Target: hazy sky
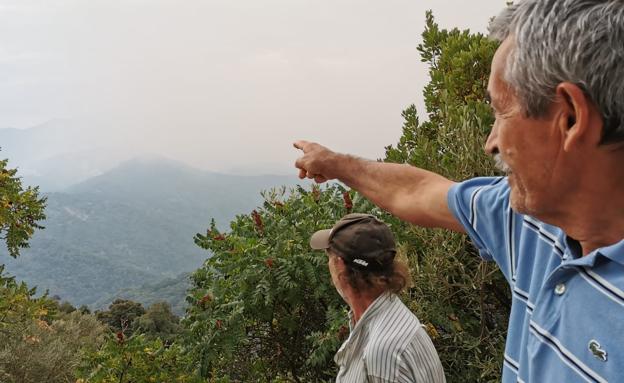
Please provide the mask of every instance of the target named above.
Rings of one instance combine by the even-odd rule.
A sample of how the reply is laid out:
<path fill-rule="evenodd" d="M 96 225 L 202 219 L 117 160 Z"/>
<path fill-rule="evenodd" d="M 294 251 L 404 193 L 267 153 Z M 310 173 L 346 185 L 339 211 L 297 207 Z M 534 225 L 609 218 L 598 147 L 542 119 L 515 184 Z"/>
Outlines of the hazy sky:
<path fill-rule="evenodd" d="M 372 158 L 383 157 L 383 146 L 397 142 L 401 132 L 401 110 L 411 103 L 422 105 L 422 91 L 427 74 L 416 50 L 424 25 L 425 11 L 431 8 L 441 27 L 459 27 L 484 32 L 488 21 L 505 5 L 505 0 L 444 1 L 440 0 L 27 0 L 0 0 L 0 127 L 27 128 L 56 118 L 71 119 L 98 136 L 98 141 L 131 147 L 133 151 L 162 153 L 207 169 L 221 171 L 256 168 L 276 172 L 288 171 L 298 154 L 289 146 L 297 138 L 316 140 L 333 148 Z"/>

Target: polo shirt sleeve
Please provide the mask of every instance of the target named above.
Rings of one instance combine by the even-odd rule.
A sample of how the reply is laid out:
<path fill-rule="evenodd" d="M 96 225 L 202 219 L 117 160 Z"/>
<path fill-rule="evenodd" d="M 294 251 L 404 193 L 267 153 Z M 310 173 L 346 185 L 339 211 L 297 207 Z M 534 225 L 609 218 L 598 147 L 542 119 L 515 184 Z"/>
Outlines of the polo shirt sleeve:
<path fill-rule="evenodd" d="M 479 177 L 456 184 L 448 192 L 447 200 L 449 208 L 464 228 L 483 259 L 490 261 L 496 261 L 500 268 L 509 280 L 510 263 L 508 234 L 512 227 L 513 213 L 510 207 L 509 199 L 510 191 L 506 177 Z"/>

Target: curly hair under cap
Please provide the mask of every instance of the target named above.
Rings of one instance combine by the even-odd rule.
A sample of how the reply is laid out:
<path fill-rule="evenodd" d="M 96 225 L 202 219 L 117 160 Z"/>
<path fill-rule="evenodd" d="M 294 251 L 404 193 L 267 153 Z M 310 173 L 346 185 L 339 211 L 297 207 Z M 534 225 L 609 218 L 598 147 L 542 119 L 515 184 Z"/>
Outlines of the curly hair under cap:
<path fill-rule="evenodd" d="M 368 270 L 346 261 L 344 262 L 345 270 L 340 276 L 344 276 L 349 285 L 354 289 L 361 292 L 375 290 L 386 292 L 400 293 L 402 290 L 411 285 L 411 276 L 408 265 L 401 260 L 394 258 L 393 261 L 386 266 L 376 270 Z M 341 258 L 344 260 L 340 253 L 331 248 L 327 250 L 332 254 Z"/>

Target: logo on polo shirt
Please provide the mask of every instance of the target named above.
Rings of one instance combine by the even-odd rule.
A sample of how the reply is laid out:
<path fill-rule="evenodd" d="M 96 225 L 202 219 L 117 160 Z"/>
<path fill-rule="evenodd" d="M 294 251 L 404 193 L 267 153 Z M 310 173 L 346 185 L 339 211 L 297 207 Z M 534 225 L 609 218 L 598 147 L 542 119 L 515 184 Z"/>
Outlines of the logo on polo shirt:
<path fill-rule="evenodd" d="M 603 361 L 607 361 L 607 352 L 603 349 L 601 347 L 600 343 L 599 343 L 595 340 L 592 339 L 588 344 L 588 348 L 592 353 L 595 357 Z"/>

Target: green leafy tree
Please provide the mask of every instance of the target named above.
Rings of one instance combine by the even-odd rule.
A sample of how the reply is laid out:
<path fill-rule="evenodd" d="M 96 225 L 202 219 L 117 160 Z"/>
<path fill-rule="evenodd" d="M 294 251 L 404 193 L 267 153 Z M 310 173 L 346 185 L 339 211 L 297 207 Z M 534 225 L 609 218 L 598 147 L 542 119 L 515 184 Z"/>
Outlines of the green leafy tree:
<path fill-rule="evenodd" d="M 77 310 L 76 309 L 70 302 L 65 301 L 60 303 L 59 302 L 58 309 L 59 311 L 68 314 L 73 312 Z"/>
<path fill-rule="evenodd" d="M 145 314 L 145 310 L 141 303 L 123 299 L 116 299 L 109 307 L 108 311 L 104 311 L 96 312 L 97 319 L 109 326 L 110 329 L 115 332 L 121 332 L 126 336 L 131 336 L 134 331 L 133 323 L 136 319 Z"/>
<path fill-rule="evenodd" d="M 134 320 L 133 324 L 134 332 L 144 334 L 150 339 L 160 338 L 166 344 L 172 343 L 181 331 L 180 320 L 171 310 L 171 306 L 165 302 L 157 302 L 150 306 L 143 315 Z"/>
<path fill-rule="evenodd" d="M 91 310 L 85 305 L 81 305 L 77 310 L 84 314 L 91 314 Z"/>
<path fill-rule="evenodd" d="M 109 334 L 107 340 L 101 348 L 86 355 L 79 369 L 77 383 L 198 383 L 203 382 L 192 369 L 193 363 L 190 355 L 184 351 L 180 345 L 174 344 L 167 346 L 158 338 L 151 340 L 140 334 L 127 338 L 121 332 L 116 334 Z"/>
<path fill-rule="evenodd" d="M 275 381 L 317 382 L 334 380 L 336 371 L 332 358 L 340 343 L 348 334 L 345 305 L 332 286 L 327 268 L 327 259 L 324 254 L 311 250 L 308 243 L 311 234 L 320 228 L 327 228 L 348 212 L 380 211 L 358 195 L 335 185 L 323 190 L 315 186 L 310 192 L 300 188 L 287 197 L 284 190 L 266 193 L 264 206 L 247 215 L 240 215 L 231 224 L 231 230 L 225 233 L 219 232 L 214 222 L 206 234 L 196 236 L 197 244 L 213 253 L 212 257 L 192 276 L 193 284 L 188 300 L 190 305 L 184 323 L 189 332 L 189 346 L 192 353 L 199 356 L 202 376 L 221 380 L 266 382 Z"/>
<path fill-rule="evenodd" d="M 35 298 L 36 288 L 29 288 L 25 283 L 16 281 L 14 277 L 3 275 L 4 265 L 0 265 L 0 344 L 9 342 L 9 339 L 21 338 L 34 321 L 50 321 L 55 314 L 53 310 L 57 307 L 56 303 L 44 297 L 39 298 Z"/>
<path fill-rule="evenodd" d="M 45 218 L 43 211 L 45 206 L 45 199 L 39 197 L 37 188 L 23 188 L 20 178 L 16 176 L 17 170 L 7 168 L 8 160 L 0 160 L 0 236 L 5 243 L 10 255 L 14 257 L 18 257 L 20 249 L 27 247 L 35 229 L 43 228 L 37 223 Z M 31 320 L 47 318 L 50 302 L 44 299 L 34 299 L 36 290 L 28 288 L 25 283 L 17 283 L 14 277 L 4 275 L 4 265 L 0 264 L 0 336 L 9 337 L 29 325 Z"/>
<path fill-rule="evenodd" d="M 405 232 L 403 239 L 409 254 L 415 282 L 409 301 L 419 317 L 429 323 L 428 328 L 442 360 L 449 382 L 499 382 L 510 301 L 507 284 L 495 264 L 482 262 L 466 236 L 442 230 L 431 230 L 413 227 Z M 486 98 L 486 91 L 492 57 L 498 45 L 480 34 L 472 34 L 468 31 L 440 29 L 429 11 L 422 44 L 418 48 L 423 62 L 428 63 L 430 80 L 424 92 L 427 120 L 421 123 L 413 104 L 403 112 L 404 120 L 403 133 L 398 144 L 386 148 L 386 161 L 410 164 L 433 171 L 455 180 L 461 180 L 475 176 L 495 174 L 491 159 L 484 154 L 483 146 L 494 119 Z"/>
<path fill-rule="evenodd" d="M 29 288 L 25 283 L 16 281 L 14 277 L 4 275 L 4 265 L 0 265 L 0 381 L 8 383 L 71 382 L 75 381 L 74 371 L 82 357 L 82 353 L 90 348 L 95 348 L 100 341 L 104 328 L 91 316 L 86 316 L 78 312 L 67 314 L 74 309 L 70 304 L 61 304 L 45 295 L 37 297 L 35 288 Z M 20 250 L 26 248 L 36 229 L 44 228 L 38 223 L 44 219 L 45 198 L 41 197 L 37 187 L 23 187 L 16 170 L 7 168 L 8 160 L 1 160 L 0 165 L 0 235 L 11 257 L 20 256 Z"/>
<path fill-rule="evenodd" d="M 28 247 L 28 242 L 36 229 L 43 228 L 38 223 L 46 218 L 44 212 L 45 202 L 45 198 L 39 196 L 39 191 L 37 187 L 30 187 L 24 188 L 20 178 L 16 176 L 18 170 L 7 168 L 8 160 L 0 160 L 0 236 L 5 242 L 9 255 L 15 258 L 19 255 L 21 249 Z"/>

